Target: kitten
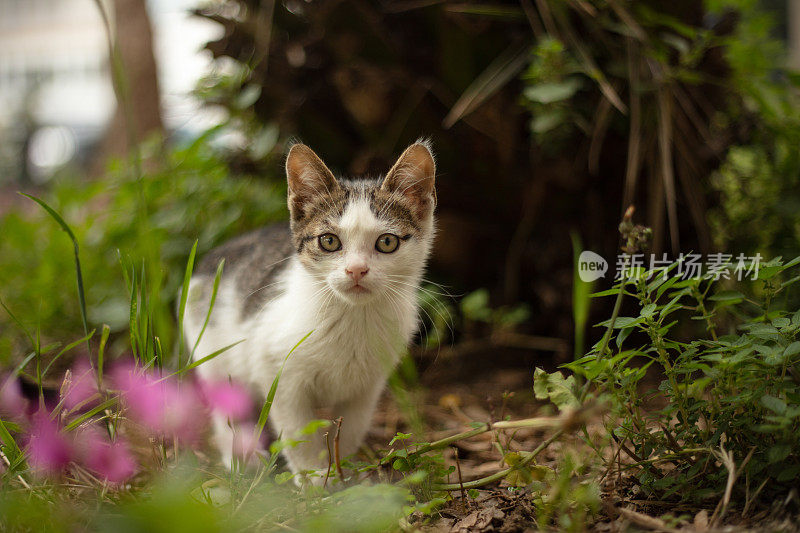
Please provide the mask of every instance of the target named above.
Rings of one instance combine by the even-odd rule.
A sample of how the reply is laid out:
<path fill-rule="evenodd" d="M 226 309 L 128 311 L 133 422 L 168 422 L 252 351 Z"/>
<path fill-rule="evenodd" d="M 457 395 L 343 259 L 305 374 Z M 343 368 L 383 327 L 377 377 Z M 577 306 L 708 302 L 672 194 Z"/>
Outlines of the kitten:
<path fill-rule="evenodd" d="M 195 354 L 203 356 L 245 338 L 241 343 L 198 367 L 203 379 L 234 379 L 247 383 L 263 399 L 285 361 L 269 420 L 275 435 L 293 439 L 321 410 L 343 419 L 339 444 L 342 456 L 354 453 L 363 441 L 377 401 L 388 377 L 418 327 L 417 294 L 434 235 L 435 163 L 428 143 L 419 141 L 407 148 L 383 179 L 337 179 L 314 152 L 304 144 L 293 145 L 286 160 L 290 225 L 276 225 L 242 236 L 212 251 L 199 266 L 190 284 L 184 335 L 193 347 L 205 322 L 217 264 L 225 257 L 225 265 L 213 311 Z M 297 446 L 282 452 L 293 473 L 327 468 L 329 454 L 319 431 Z M 225 419 L 214 419 L 215 440 L 226 464 L 230 464 L 233 437 Z M 311 332 L 287 360 L 290 349 Z"/>

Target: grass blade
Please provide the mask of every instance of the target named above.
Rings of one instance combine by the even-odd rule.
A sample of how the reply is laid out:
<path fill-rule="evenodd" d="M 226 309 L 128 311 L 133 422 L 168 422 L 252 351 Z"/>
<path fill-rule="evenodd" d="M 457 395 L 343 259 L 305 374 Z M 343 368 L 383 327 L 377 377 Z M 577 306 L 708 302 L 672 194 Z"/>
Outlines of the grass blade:
<path fill-rule="evenodd" d="M 87 420 L 99 413 L 114 406 L 118 403 L 119 399 L 118 397 L 113 397 L 86 412 L 65 426 L 65 430 L 68 431 L 74 430 Z"/>
<path fill-rule="evenodd" d="M 10 462 L 12 462 L 19 457 L 22 453 L 18 445 L 9 432 L 1 418 L 0 421 L 0 438 L 4 444 L 5 452 Z M 13 453 L 7 453 L 10 449 Z"/>
<path fill-rule="evenodd" d="M 129 325 L 129 331 L 131 348 L 134 361 L 138 363 L 142 361 L 143 357 L 139 357 L 138 342 L 138 322 L 137 318 L 138 312 L 138 286 L 137 288 L 138 279 L 135 273 L 135 267 L 132 268 L 130 291 Z"/>
<path fill-rule="evenodd" d="M 31 333 L 27 329 L 24 325 L 5 304 L 0 298 L 0 305 L 6 312 L 10 317 L 15 324 L 21 329 L 28 338 L 33 348 L 35 345 L 35 341 Z"/>
<path fill-rule="evenodd" d="M 594 282 L 586 282 L 581 279 L 579 273 L 579 258 L 583 248 L 580 237 L 575 231 L 570 234 L 572 242 L 574 267 L 573 265 L 573 289 L 572 300 L 574 327 L 574 357 L 576 359 L 584 355 L 584 348 L 585 330 L 588 319 L 591 298 Z"/>
<path fill-rule="evenodd" d="M 73 244 L 76 267 L 78 293 L 81 316 L 85 334 L 88 334 L 88 324 L 86 311 L 85 294 L 79 255 L 79 245 L 76 237 L 70 228 L 59 214 L 41 199 L 25 193 L 20 192 L 19 194 L 37 203 L 59 224 L 63 231 L 67 233 Z M 87 346 L 90 350 L 90 346 L 87 338 Z"/>
<path fill-rule="evenodd" d="M 524 20 L 525 16 L 524 11 L 517 7 L 509 7 L 492 4 L 480 4 L 460 3 L 458 4 L 450 4 L 445 6 L 445 10 L 449 12 L 488 17 L 492 17 L 509 20 Z"/>
<path fill-rule="evenodd" d="M 530 44 L 526 42 L 522 44 L 514 44 L 500 55 L 475 79 L 458 99 L 442 122 L 443 128 L 448 129 L 459 120 L 471 112 L 500 89 L 522 70 L 528 60 L 530 48 Z"/>
<path fill-rule="evenodd" d="M 185 312 L 188 296 L 188 291 L 189 285 L 193 271 L 194 263 L 198 244 L 198 240 L 195 240 L 190 252 L 187 262 L 183 281 L 178 316 L 179 341 L 178 352 L 178 367 L 181 367 L 181 355 L 184 349 L 183 328 Z"/>
<path fill-rule="evenodd" d="M 100 343 L 98 349 L 98 363 L 97 374 L 99 383 L 102 384 L 104 364 L 104 355 L 106 344 L 108 340 L 110 332 L 110 326 L 104 323 L 101 335 Z"/>
<path fill-rule="evenodd" d="M 314 331 L 313 329 L 301 339 L 289 352 L 285 358 L 275 378 L 272 383 L 265 402 L 260 412 L 256 428 L 255 439 L 258 441 L 266 424 L 276 393 L 278 384 L 282 374 L 285 365 L 289 358 L 298 346 L 304 342 Z"/>
<path fill-rule="evenodd" d="M 205 320 L 197 339 L 190 354 L 190 360 L 193 359 L 196 350 L 202 338 L 210 319 L 211 314 L 214 306 L 223 269 L 225 261 L 224 257 L 218 265 L 214 281 L 208 310 L 206 315 Z"/>
<path fill-rule="evenodd" d="M 85 336 L 67 345 L 54 356 L 42 372 L 41 376 L 43 379 L 53 364 L 66 352 L 72 349 L 78 345 L 89 340 L 94 334 L 96 330 L 93 330 Z"/>
<path fill-rule="evenodd" d="M 216 357 L 224 352 L 241 343 L 247 339 L 242 339 L 224 347 L 200 359 L 189 364 L 185 367 L 167 376 L 167 378 L 175 376 L 180 375 Z"/>
<path fill-rule="evenodd" d="M 18 365 L 10 375 L 15 376 L 19 375 L 25 367 L 38 353 L 34 351 L 24 358 L 22 362 Z"/>

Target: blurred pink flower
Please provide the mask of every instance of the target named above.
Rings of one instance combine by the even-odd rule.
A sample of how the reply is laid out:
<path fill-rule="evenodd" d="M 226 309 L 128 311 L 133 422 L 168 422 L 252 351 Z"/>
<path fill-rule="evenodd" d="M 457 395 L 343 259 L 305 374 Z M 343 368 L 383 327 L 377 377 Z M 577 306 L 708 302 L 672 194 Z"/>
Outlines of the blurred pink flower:
<path fill-rule="evenodd" d="M 196 441 L 202 429 L 196 420 L 200 412 L 201 402 L 194 388 L 189 385 L 182 387 L 173 380 L 158 380 L 153 376 L 131 367 L 120 367 L 113 374 L 116 385 L 122 391 L 122 395 L 133 419 L 157 433 L 170 435 L 185 441 Z"/>
<path fill-rule="evenodd" d="M 25 414 L 27 403 L 26 399 L 23 397 L 20 382 L 15 378 L 9 376 L 7 377 L 0 377 L 0 414 L 7 418 L 21 418 Z"/>
<path fill-rule="evenodd" d="M 247 417 L 251 414 L 253 406 L 252 399 L 247 389 L 238 383 L 226 381 L 210 382 L 212 381 L 200 381 L 200 389 L 203 393 L 209 407 L 214 411 L 233 421 L 238 421 Z"/>
<path fill-rule="evenodd" d="M 255 435 L 255 425 L 246 424 L 238 427 L 233 437 L 232 448 L 232 452 L 234 456 L 247 460 L 256 457 L 253 455 L 258 448 L 259 442 Z"/>
<path fill-rule="evenodd" d="M 75 366 L 71 373 L 71 383 L 67 385 L 67 388 L 63 398 L 64 405 L 69 411 L 79 406 L 86 406 L 88 400 L 90 400 L 98 391 L 93 369 L 89 365 L 87 361 L 82 361 Z"/>
<path fill-rule="evenodd" d="M 32 467 L 37 471 L 44 474 L 53 474 L 63 469 L 71 459 L 72 451 L 72 444 L 60 430 L 57 422 L 51 420 L 48 411 L 40 410 L 33 416 L 31 428 L 29 435 L 28 447 L 29 461 Z"/>
<path fill-rule="evenodd" d="M 78 444 L 85 464 L 90 469 L 112 483 L 120 483 L 130 478 L 137 470 L 136 462 L 126 442 L 119 437 L 112 443 L 102 436 L 98 430 L 88 430 L 82 433 Z"/>

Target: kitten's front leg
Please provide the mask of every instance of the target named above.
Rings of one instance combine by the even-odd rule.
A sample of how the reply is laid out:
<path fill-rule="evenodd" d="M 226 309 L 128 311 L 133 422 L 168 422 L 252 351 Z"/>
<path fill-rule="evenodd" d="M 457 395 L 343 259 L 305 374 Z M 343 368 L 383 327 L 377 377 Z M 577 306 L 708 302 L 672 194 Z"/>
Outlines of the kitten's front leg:
<path fill-rule="evenodd" d="M 271 424 L 276 435 L 283 439 L 299 439 L 304 441 L 296 446 L 284 448 L 282 453 L 288 464 L 290 470 L 295 474 L 304 471 L 325 469 L 328 464 L 328 453 L 322 435 L 323 431 L 318 431 L 311 435 L 300 435 L 300 433 L 311 421 L 315 420 L 314 411 L 308 398 L 303 397 L 298 394 L 283 394 L 275 401 L 270 412 Z M 311 482 L 315 484 L 321 484 L 324 477 L 310 477 Z M 295 482 L 299 485 L 301 481 L 301 477 L 296 477 Z"/>
<path fill-rule="evenodd" d="M 342 423 L 340 439 L 340 451 L 342 458 L 356 453 L 363 442 L 365 436 L 371 424 L 377 402 L 384 387 L 384 383 L 380 383 L 361 395 L 357 396 L 338 406 L 336 415 L 342 417 Z"/>

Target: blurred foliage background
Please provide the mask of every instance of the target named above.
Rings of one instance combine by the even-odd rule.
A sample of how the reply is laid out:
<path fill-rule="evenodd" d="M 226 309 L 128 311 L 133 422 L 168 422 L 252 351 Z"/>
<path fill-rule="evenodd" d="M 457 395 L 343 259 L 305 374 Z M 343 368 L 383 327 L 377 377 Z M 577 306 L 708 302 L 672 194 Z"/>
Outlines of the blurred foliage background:
<path fill-rule="evenodd" d="M 618 250 L 616 226 L 626 206 L 636 204 L 638 217 L 654 229 L 654 251 L 675 257 L 681 252 L 761 253 L 766 258 L 798 255 L 800 228 L 798 76 L 786 62 L 787 7 L 784 2 L 748 0 L 673 1 L 573 0 L 529 0 L 501 2 L 314 0 L 217 0 L 197 5 L 193 15 L 220 25 L 221 35 L 205 45 L 214 62 L 193 93 L 219 119 L 214 127 L 191 137 L 171 133 L 160 119 L 151 47 L 146 44 L 147 10 L 143 0 L 117 0 L 111 3 L 113 66 L 121 75 L 115 89 L 130 106 L 120 106 L 88 164 L 61 167 L 45 185 L 6 180 L 0 210 L 0 297 L 22 324 L 48 338 L 65 339 L 80 331 L 70 241 L 36 206 L 12 194 L 17 188 L 40 195 L 63 214 L 80 239 L 90 321 L 121 333 L 127 326 L 129 301 L 120 261 L 141 261 L 153 286 L 154 314 L 165 346 L 174 343 L 174 300 L 192 242 L 197 238 L 199 254 L 239 232 L 285 217 L 282 159 L 287 141 L 299 139 L 313 147 L 335 171 L 344 174 L 382 174 L 406 145 L 422 135 L 433 139 L 438 165 L 439 233 L 429 276 L 453 295 L 472 295 L 461 305 L 438 301 L 427 325 L 437 343 L 488 339 L 509 349 L 496 363 L 527 366 L 543 353 L 555 353 L 557 362 L 568 360 L 574 336 L 572 236 L 613 262 Z M 0 356 L 8 360 L 24 355 L 24 336 L 5 314 L 0 319 Z M 590 316 L 606 315 L 607 309 L 591 309 Z M 125 114 L 139 127 L 124 127 Z"/>

